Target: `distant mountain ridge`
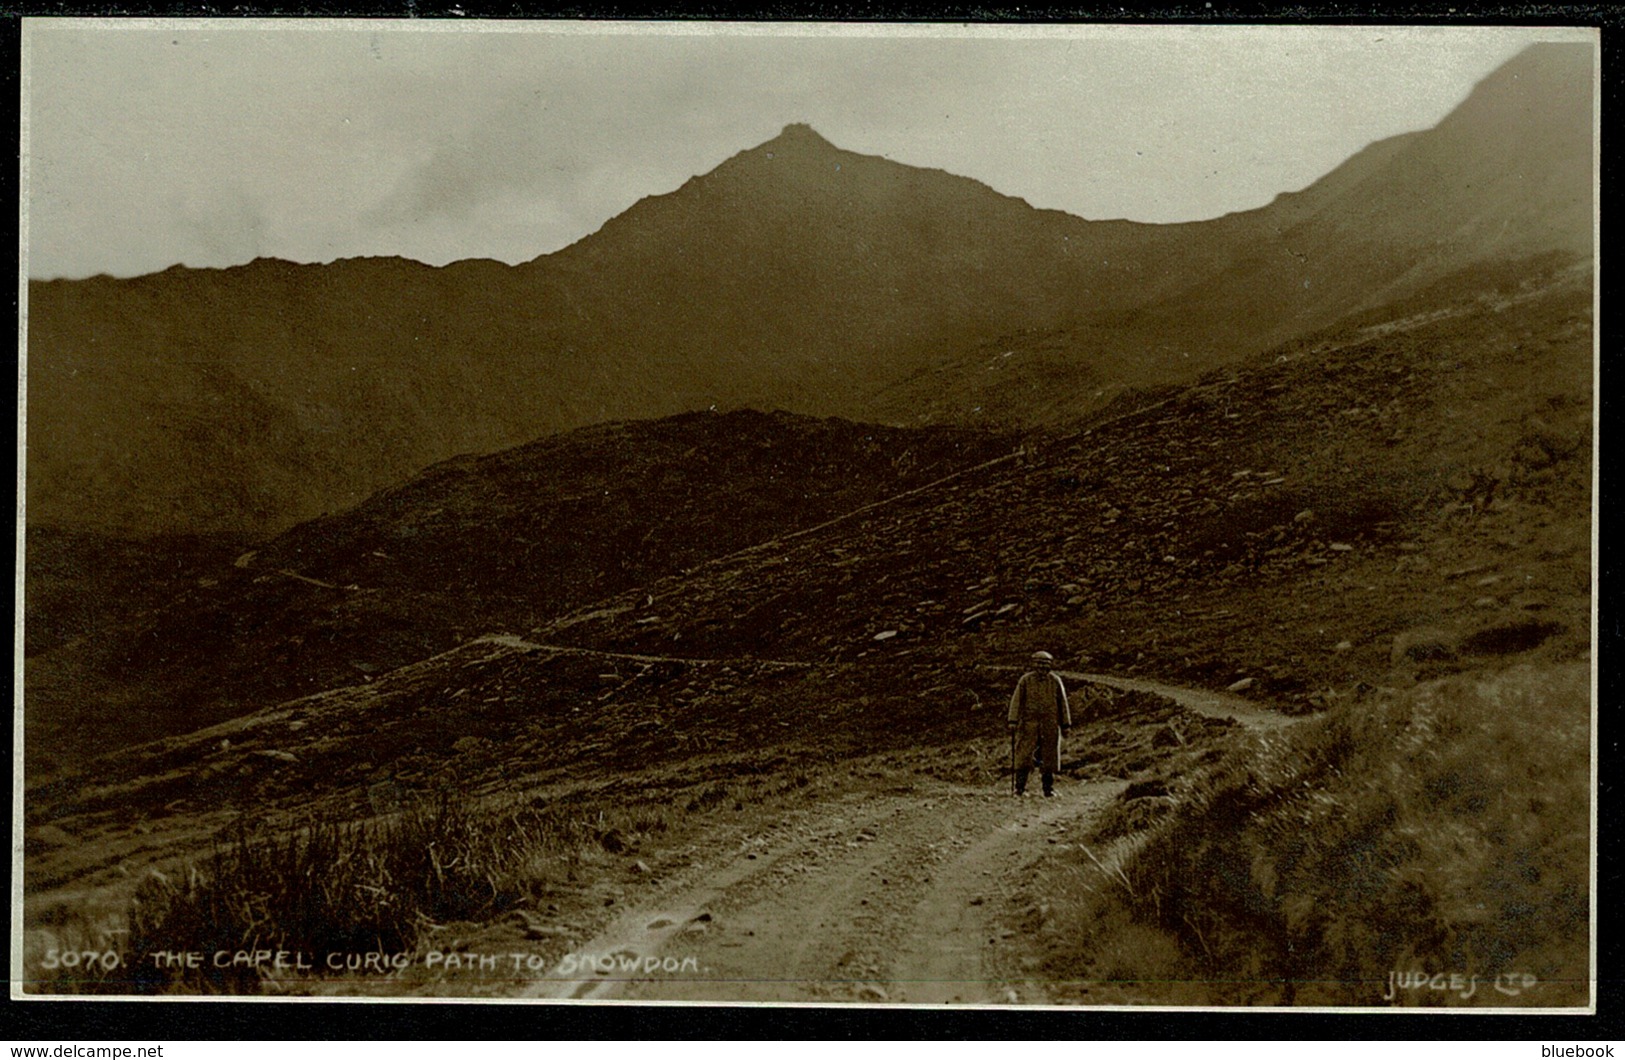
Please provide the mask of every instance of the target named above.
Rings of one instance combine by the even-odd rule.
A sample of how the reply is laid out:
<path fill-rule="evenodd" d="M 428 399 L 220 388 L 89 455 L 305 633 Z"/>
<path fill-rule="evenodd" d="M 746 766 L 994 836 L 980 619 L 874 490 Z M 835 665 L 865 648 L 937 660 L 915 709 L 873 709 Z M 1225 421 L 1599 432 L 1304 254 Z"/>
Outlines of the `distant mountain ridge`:
<path fill-rule="evenodd" d="M 147 277 L 30 282 L 28 293 L 28 518 L 121 533 L 216 531 L 262 534 L 347 507 L 449 455 L 493 450 L 598 421 L 656 417 L 703 408 L 749 407 L 893 422 L 986 423 L 992 409 L 1013 426 L 1050 416 L 1057 387 L 1072 411 L 1086 411 L 1125 388 L 1179 381 L 1408 294 L 1466 267 L 1554 255 L 1580 260 L 1591 254 L 1593 47 L 1538 44 L 1499 69 L 1435 129 L 1373 144 L 1313 186 L 1246 213 L 1180 226 L 1084 220 L 1001 195 L 973 180 L 841 150 L 801 124 L 662 195 L 644 199 L 577 244 L 518 266 L 473 259 L 437 268 L 397 258 L 353 259 L 312 266 L 265 259 L 225 270 L 174 268 Z"/>

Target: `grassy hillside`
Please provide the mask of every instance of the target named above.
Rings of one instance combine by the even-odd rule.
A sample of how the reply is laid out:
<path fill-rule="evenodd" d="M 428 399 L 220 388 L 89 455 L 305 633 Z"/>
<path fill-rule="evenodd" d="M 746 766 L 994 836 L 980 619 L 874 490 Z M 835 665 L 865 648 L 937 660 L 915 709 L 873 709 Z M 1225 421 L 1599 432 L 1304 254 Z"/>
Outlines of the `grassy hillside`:
<path fill-rule="evenodd" d="M 1044 968 L 1075 999 L 1080 980 L 1089 981 L 1091 1002 L 1446 1007 L 1585 1005 L 1590 995 L 1591 697 L 1588 665 L 1501 668 L 1376 692 L 1280 734 L 1250 737 L 1219 765 L 1145 779 L 1096 830 L 1093 850 L 1054 860 L 1033 890 L 1054 904 L 1044 923 L 1029 925 L 1050 940 Z"/>

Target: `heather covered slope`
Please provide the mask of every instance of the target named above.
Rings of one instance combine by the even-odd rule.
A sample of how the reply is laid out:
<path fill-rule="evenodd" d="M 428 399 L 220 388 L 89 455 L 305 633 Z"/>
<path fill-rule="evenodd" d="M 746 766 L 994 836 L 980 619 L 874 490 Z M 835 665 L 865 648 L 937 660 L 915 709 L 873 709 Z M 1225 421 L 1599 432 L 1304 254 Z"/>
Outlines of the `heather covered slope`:
<path fill-rule="evenodd" d="M 227 531 L 262 535 L 359 501 L 454 453 L 493 450 L 589 423 L 740 405 L 884 422 L 1040 422 L 1057 384 L 1076 411 L 1102 405 L 1123 389 L 1183 381 L 1476 265 L 1500 266 L 1549 253 L 1584 259 L 1590 246 L 1592 48 L 1554 45 L 1532 49 L 1495 74 L 1439 127 L 1372 146 L 1314 185 L 1257 211 L 1181 226 L 1086 220 L 1031 207 L 965 178 L 844 151 L 799 125 L 665 194 L 645 199 L 576 245 L 516 267 L 472 259 L 437 268 L 392 258 L 307 265 L 265 259 L 227 270 L 171 269 L 149 277 L 32 283 L 29 289 L 29 519 L 120 533 Z"/>
<path fill-rule="evenodd" d="M 28 529 L 25 541 L 23 643 L 24 657 L 32 657 L 75 640 L 115 635 L 112 631 L 131 617 L 162 606 L 239 555 L 247 542 L 232 535 L 168 536 L 130 539 L 71 529 L 35 526 Z"/>

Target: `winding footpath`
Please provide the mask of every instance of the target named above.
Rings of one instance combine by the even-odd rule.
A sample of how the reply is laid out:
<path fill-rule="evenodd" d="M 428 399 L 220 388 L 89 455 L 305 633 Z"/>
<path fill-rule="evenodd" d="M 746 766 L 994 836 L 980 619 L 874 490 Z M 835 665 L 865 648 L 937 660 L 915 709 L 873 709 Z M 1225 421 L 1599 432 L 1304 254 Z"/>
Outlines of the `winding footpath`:
<path fill-rule="evenodd" d="M 732 846 L 703 851 L 655 897 L 630 908 L 591 939 L 574 948 L 579 978 L 557 976 L 528 983 L 522 995 L 529 998 L 744 1002 L 841 1002 L 979 1005 L 1044 1002 L 1044 984 L 1021 976 L 1023 939 L 998 921 L 1040 856 L 1075 847 L 1126 782 L 1058 783 L 1058 798 L 1023 797 L 937 781 L 917 781 L 908 792 L 854 794 L 809 805 Z M 1270 730 L 1292 722 L 1237 696 L 1102 675 L 1067 673 L 1068 679 L 1159 693 L 1193 710 Z"/>

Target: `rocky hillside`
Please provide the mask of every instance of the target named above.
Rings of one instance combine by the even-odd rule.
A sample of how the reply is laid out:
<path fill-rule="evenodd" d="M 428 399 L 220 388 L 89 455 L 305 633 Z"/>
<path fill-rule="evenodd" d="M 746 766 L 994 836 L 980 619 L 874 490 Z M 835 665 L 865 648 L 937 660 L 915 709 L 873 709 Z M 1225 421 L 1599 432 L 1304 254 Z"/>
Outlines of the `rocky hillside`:
<path fill-rule="evenodd" d="M 1569 656 L 1589 645 L 1592 328 L 1588 274 L 1558 270 L 1490 278 L 1472 295 L 1440 292 L 1347 329 L 1329 332 L 1087 424 L 1033 435 L 1019 466 L 992 466 L 801 538 L 768 557 L 754 552 L 692 576 L 665 578 L 531 633 L 541 641 L 636 653 L 741 654 L 787 660 L 907 662 L 1015 658 L 1043 645 L 1084 666 L 1243 689 L 1304 709 L 1388 676 L 1394 662 L 1452 666 L 1461 651 L 1520 651 L 1542 645 Z"/>
<path fill-rule="evenodd" d="M 517 267 L 472 260 L 437 268 L 391 258 L 304 265 L 266 259 L 226 270 L 171 269 L 148 277 L 31 283 L 28 291 L 29 521 L 128 534 L 216 531 L 263 535 L 357 503 L 434 462 L 596 422 L 743 406 L 892 422 L 1046 422 L 1102 406 L 1125 388 L 1179 382 L 1406 295 L 1464 268 L 1552 254 L 1584 258 L 1590 250 L 1592 49 L 1558 44 L 1533 48 L 1494 74 L 1438 128 L 1374 145 L 1311 187 L 1259 210 L 1196 224 L 1157 226 L 1082 219 L 1032 208 L 967 179 L 844 151 L 800 125 L 666 194 L 644 200 L 577 245 Z"/>
<path fill-rule="evenodd" d="M 30 799 L 45 822 L 54 803 L 88 809 L 141 792 L 142 803 L 202 806 L 309 791 L 412 791 L 454 778 L 463 789 L 649 761 L 706 763 L 715 754 L 841 755 L 884 742 L 952 743 L 997 725 L 1009 667 L 1042 645 L 1069 666 L 1229 689 L 1299 713 L 1370 688 L 1458 669 L 1585 658 L 1590 643 L 1591 349 L 1590 275 L 1561 270 L 1486 278 L 1472 295 L 1434 296 L 1064 428 L 1029 435 L 1020 456 L 977 463 L 961 436 L 940 435 L 936 468 L 898 476 L 895 443 L 871 455 L 874 491 L 804 513 L 801 530 L 722 539 L 714 487 L 741 499 L 774 482 L 757 454 L 739 456 L 741 438 L 820 437 L 798 421 L 734 416 L 606 428 L 589 437 L 665 439 L 675 454 L 712 423 L 728 425 L 683 460 L 712 470 L 700 521 L 675 519 L 663 535 L 708 534 L 711 557 L 680 569 L 615 572 L 597 584 L 608 592 L 518 628 L 527 603 L 480 602 L 482 593 L 425 597 L 469 634 L 494 634 L 392 670 L 382 656 L 340 688 L 263 710 L 213 729 L 110 755 Z M 404 629 L 422 613 L 385 574 L 433 532 L 422 496 L 477 537 L 442 536 L 446 554 L 480 557 L 495 528 L 520 545 L 513 509 L 459 502 L 475 482 L 500 480 L 560 442 L 437 470 L 408 492 L 382 495 L 351 522 L 305 526 L 244 563 L 247 591 L 312 594 L 294 637 Z M 245 625 L 240 665 L 288 668 L 283 632 L 254 640 Z M 311 583 L 309 570 L 331 578 L 370 577 L 374 592 Z M 331 558 L 298 571 L 281 566 L 321 542 Z M 485 561 L 472 585 L 500 583 L 516 570 Z M 207 629 L 199 613 L 176 609 L 169 623 Z M 336 642 L 323 658 L 347 658 Z"/>
<path fill-rule="evenodd" d="M 81 543 L 76 552 L 50 533 L 30 538 L 30 655 L 26 665 L 30 767 L 36 774 L 57 762 L 154 736 L 188 731 L 277 700 L 372 678 L 490 631 L 517 631 L 591 602 L 832 518 L 977 464 L 1009 455 L 1019 442 L 986 432 L 947 428 L 889 429 L 775 413 L 690 413 L 657 422 L 602 424 L 487 456 L 449 460 L 345 513 L 306 523 L 256 547 L 212 541 L 212 551 L 174 547 L 110 570 L 105 552 Z M 114 589 L 115 603 L 87 604 Z"/>

